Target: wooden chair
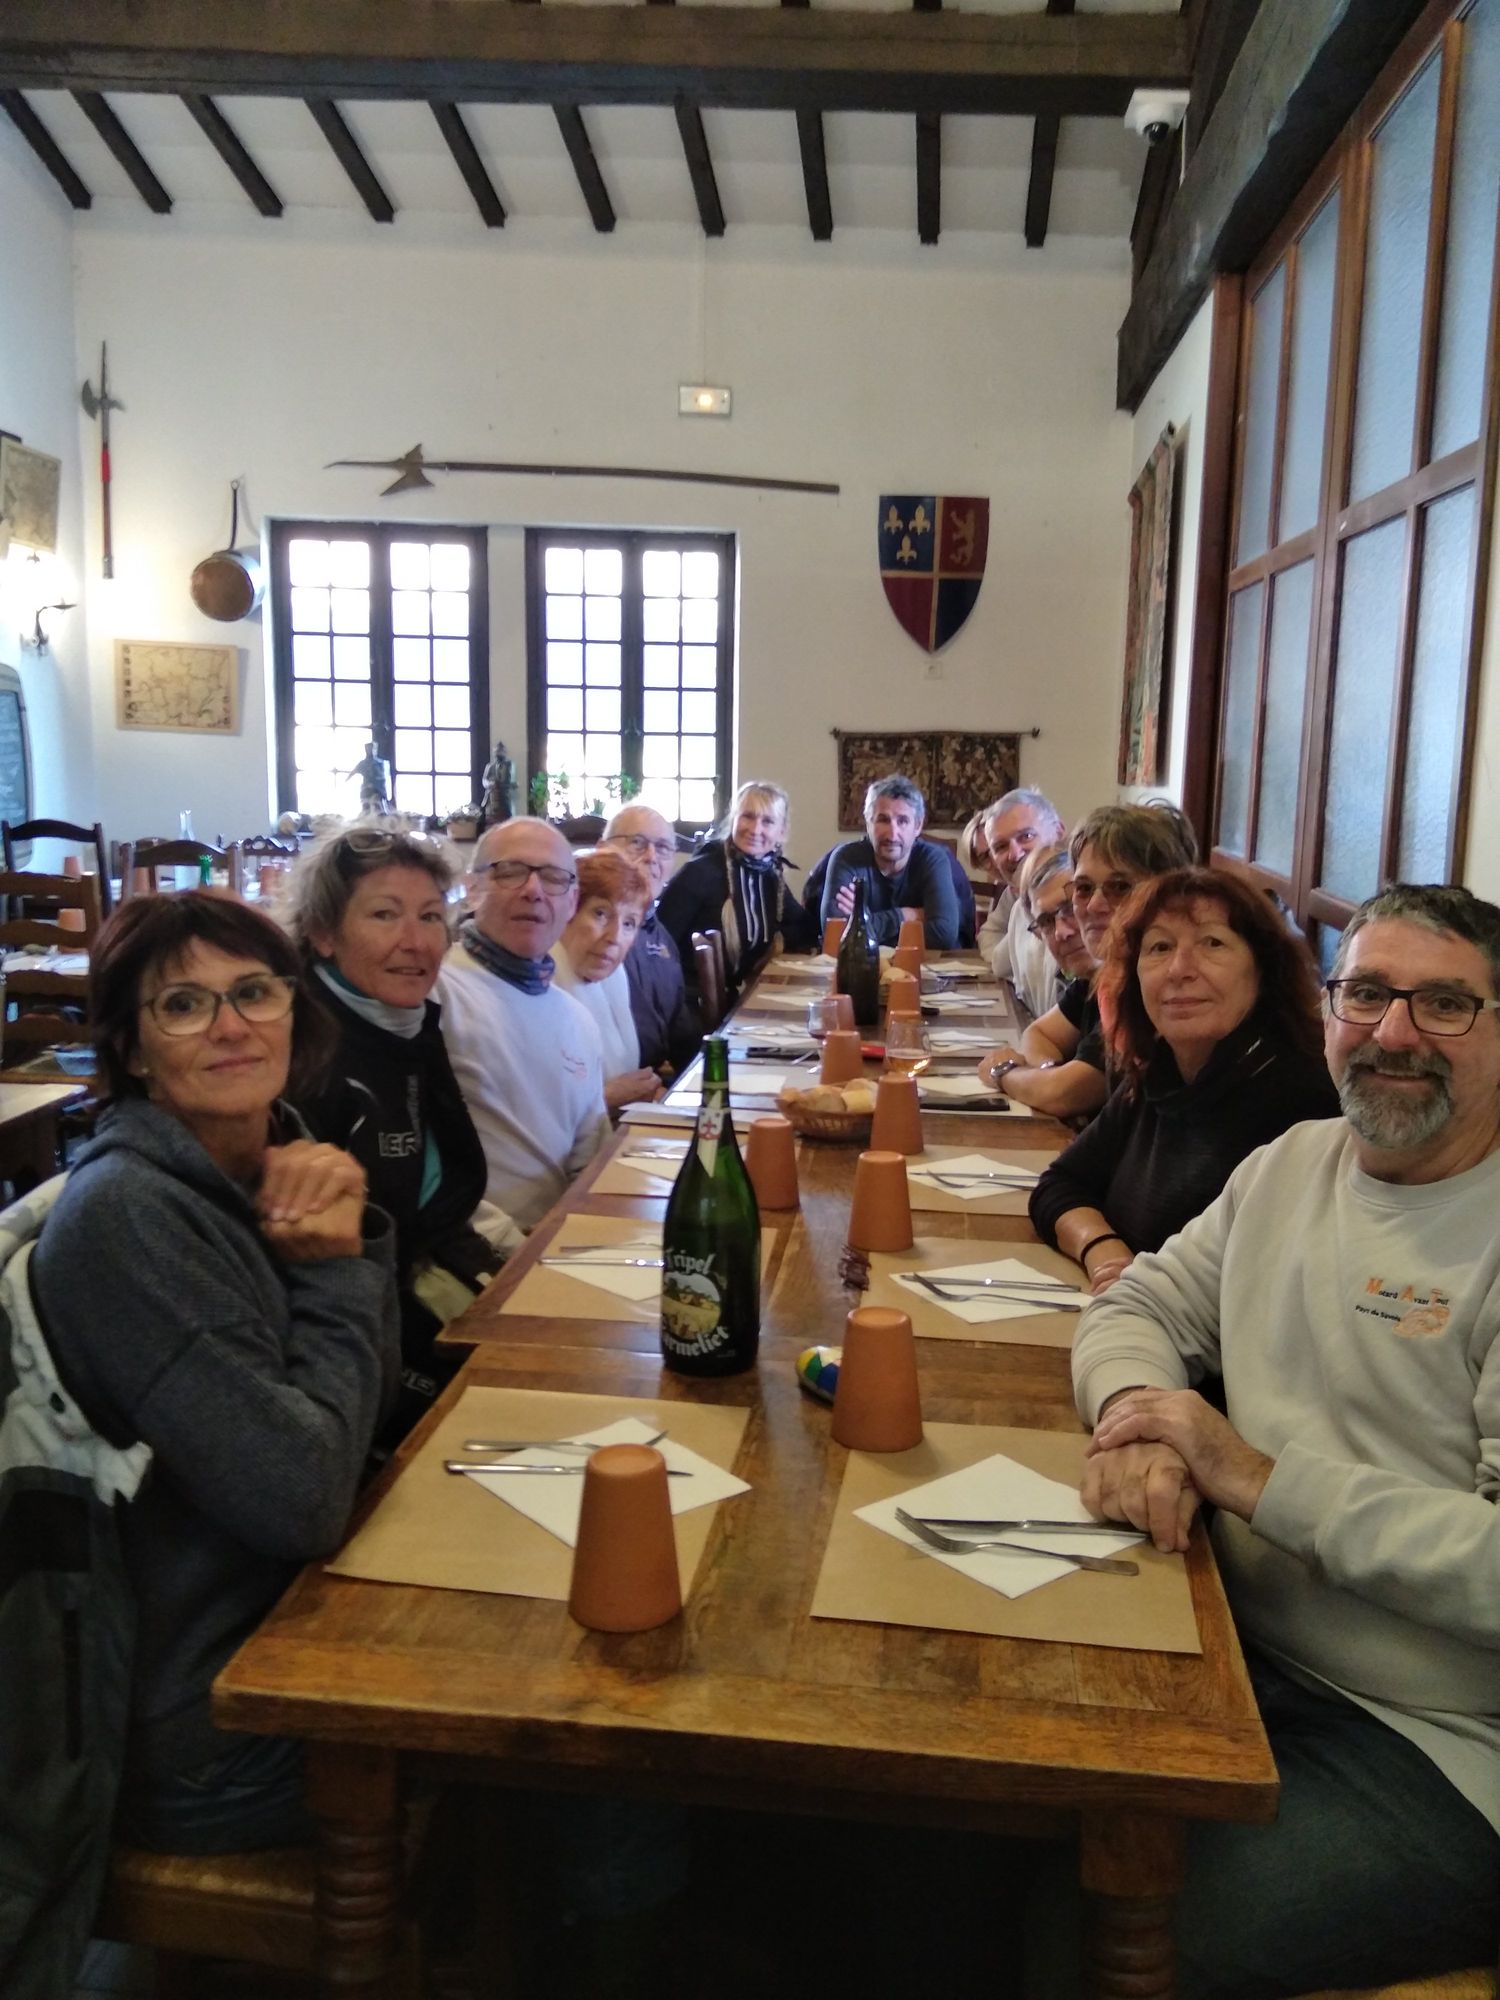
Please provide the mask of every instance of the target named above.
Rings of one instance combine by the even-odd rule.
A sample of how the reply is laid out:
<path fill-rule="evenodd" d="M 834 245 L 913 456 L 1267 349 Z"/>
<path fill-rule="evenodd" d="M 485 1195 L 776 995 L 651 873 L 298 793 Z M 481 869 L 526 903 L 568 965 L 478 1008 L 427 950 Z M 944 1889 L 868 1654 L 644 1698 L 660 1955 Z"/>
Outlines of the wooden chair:
<path fill-rule="evenodd" d="M 1480 1969 L 1440 1974 L 1376 1989 L 1343 1989 L 1304 1996 L 1302 2000 L 1495 2000 L 1497 1981 L 1494 1969 Z"/>
<path fill-rule="evenodd" d="M 150 883 L 149 893 L 160 893 L 159 871 L 163 869 L 199 865 L 206 857 L 215 868 L 222 867 L 228 872 L 230 892 L 240 894 L 242 884 L 240 851 L 234 844 L 220 846 L 194 839 L 165 839 L 119 843 L 121 902 L 138 892 L 133 887 L 136 869 L 147 869 Z"/>
<path fill-rule="evenodd" d="M 101 927 L 100 878 L 91 875 L 71 876 L 0 871 L 0 902 L 4 908 L 45 906 L 52 915 L 22 915 L 0 923 L 0 953 L 12 953 L 32 944 L 69 953 L 88 952 Z M 86 1020 L 88 972 L 60 971 L 39 966 L 10 969 L 6 975 L 6 1003 L 15 1003 L 17 1016 L 4 1024 L 5 1051 L 85 1043 L 90 1039 Z M 58 920 L 65 911 L 81 912 L 81 928 L 67 928 Z"/>
<path fill-rule="evenodd" d="M 700 1014 L 705 1032 L 712 1032 L 723 1019 L 727 1010 L 727 997 L 721 932 L 716 931 L 692 932 L 692 945 L 696 963 Z"/>
<path fill-rule="evenodd" d="M 0 840 L 5 871 L 15 871 L 18 866 L 14 851 L 17 844 L 41 838 L 57 839 L 93 849 L 99 889 L 100 910 L 105 917 L 111 913 L 113 902 L 108 854 L 101 823 L 95 822 L 91 827 L 45 818 L 14 824 L 0 819 Z"/>

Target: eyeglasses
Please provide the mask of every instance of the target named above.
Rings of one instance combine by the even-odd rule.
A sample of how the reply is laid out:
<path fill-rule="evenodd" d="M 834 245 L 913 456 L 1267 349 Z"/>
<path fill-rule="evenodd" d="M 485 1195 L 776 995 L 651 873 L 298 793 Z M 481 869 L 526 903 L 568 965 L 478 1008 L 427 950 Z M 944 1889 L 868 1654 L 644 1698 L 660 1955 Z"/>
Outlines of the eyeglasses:
<path fill-rule="evenodd" d="M 1336 1018 L 1352 1025 L 1378 1026 L 1395 1000 L 1405 1000 L 1413 1026 L 1420 1032 L 1437 1037 L 1456 1037 L 1468 1034 L 1479 1012 L 1500 1008 L 1500 999 L 1485 999 L 1458 989 L 1431 985 L 1409 989 L 1394 988 L 1376 980 L 1356 977 L 1325 982 L 1331 1009 Z"/>
<path fill-rule="evenodd" d="M 493 862 L 476 866 L 472 872 L 476 878 L 485 877 L 497 885 L 513 887 L 522 885 L 534 874 L 545 890 L 554 895 L 563 893 L 576 884 L 578 878 L 575 872 L 553 864 L 535 865 L 518 859 Z"/>
<path fill-rule="evenodd" d="M 1052 911 L 1039 914 L 1028 926 L 1029 934 L 1049 938 L 1053 935 L 1059 921 L 1074 922 L 1074 907 L 1072 901 L 1064 901 L 1055 907 Z"/>
<path fill-rule="evenodd" d="M 1073 887 L 1073 901 L 1075 905 L 1084 905 L 1096 897 L 1102 897 L 1111 908 L 1117 906 L 1127 898 L 1136 885 L 1133 880 L 1119 876 L 1112 876 L 1099 883 L 1095 883 L 1088 878 L 1075 876 Z"/>
<path fill-rule="evenodd" d="M 190 983 L 169 985 L 143 1003 L 162 1032 L 170 1037 L 188 1037 L 206 1033 L 216 1020 L 221 1005 L 227 1002 L 241 1019 L 252 1025 L 267 1025 L 285 1018 L 292 1010 L 297 983 L 293 977 L 269 972 L 243 976 L 225 992 Z"/>
<path fill-rule="evenodd" d="M 606 844 L 623 847 L 638 855 L 643 855 L 649 852 L 663 859 L 671 860 L 677 852 L 675 840 L 665 839 L 654 840 L 642 834 L 623 834 L 612 836 Z"/>

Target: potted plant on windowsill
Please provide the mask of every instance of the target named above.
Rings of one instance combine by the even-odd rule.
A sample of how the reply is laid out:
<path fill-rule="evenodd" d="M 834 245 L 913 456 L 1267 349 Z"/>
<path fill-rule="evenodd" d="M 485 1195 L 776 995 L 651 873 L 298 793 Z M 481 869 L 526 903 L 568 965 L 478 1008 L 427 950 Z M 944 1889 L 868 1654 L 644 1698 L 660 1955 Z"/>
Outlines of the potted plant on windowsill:
<path fill-rule="evenodd" d="M 640 791 L 638 780 L 623 772 L 606 778 L 575 783 L 565 772 L 552 773 L 542 769 L 532 776 L 527 792 L 533 813 L 557 826 L 571 846 L 591 845 L 601 839 L 605 823 L 618 805 L 626 803 Z M 573 810 L 578 791 L 585 792 L 587 803 L 583 812 Z"/>
<path fill-rule="evenodd" d="M 445 820 L 440 819 L 437 824 L 451 841 L 465 844 L 472 843 L 477 839 L 483 810 L 482 805 L 472 802 L 450 813 Z"/>

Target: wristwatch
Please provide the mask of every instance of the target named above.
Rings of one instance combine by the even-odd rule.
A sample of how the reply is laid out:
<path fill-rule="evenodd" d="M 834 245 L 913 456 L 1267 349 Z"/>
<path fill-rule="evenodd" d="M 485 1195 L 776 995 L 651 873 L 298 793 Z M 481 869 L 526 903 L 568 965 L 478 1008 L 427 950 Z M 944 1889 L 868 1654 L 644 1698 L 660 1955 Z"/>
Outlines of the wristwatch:
<path fill-rule="evenodd" d="M 1011 1057 L 991 1065 L 989 1071 L 989 1082 L 997 1085 L 1004 1076 L 1014 1070 L 1027 1067 L 1021 1058 Z"/>

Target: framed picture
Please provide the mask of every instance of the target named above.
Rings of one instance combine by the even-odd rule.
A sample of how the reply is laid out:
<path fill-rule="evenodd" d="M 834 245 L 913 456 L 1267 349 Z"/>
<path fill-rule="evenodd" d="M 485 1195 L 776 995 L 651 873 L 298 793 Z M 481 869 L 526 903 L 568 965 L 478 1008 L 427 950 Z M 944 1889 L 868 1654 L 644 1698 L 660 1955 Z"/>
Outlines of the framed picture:
<path fill-rule="evenodd" d="M 0 434 L 0 537 L 42 552 L 56 552 L 61 460 L 26 446 L 12 436 Z"/>
<path fill-rule="evenodd" d="M 235 734 L 239 731 L 238 649 L 231 646 L 198 645 L 139 640 L 116 641 L 116 720 L 120 729 Z"/>
<path fill-rule="evenodd" d="M 1163 777 L 1161 732 L 1172 575 L 1172 539 L 1175 460 L 1175 430 L 1169 424 L 1153 450 L 1130 493 L 1132 527 L 1124 677 L 1117 779 L 1120 784 L 1154 785 Z"/>
<path fill-rule="evenodd" d="M 1020 736 L 1015 732 L 925 731 L 874 733 L 835 730 L 838 764 L 838 827 L 843 832 L 863 829 L 863 800 L 869 783 L 898 771 L 919 786 L 927 801 L 927 820 L 931 825 L 962 827 L 976 809 L 1019 784 Z"/>

